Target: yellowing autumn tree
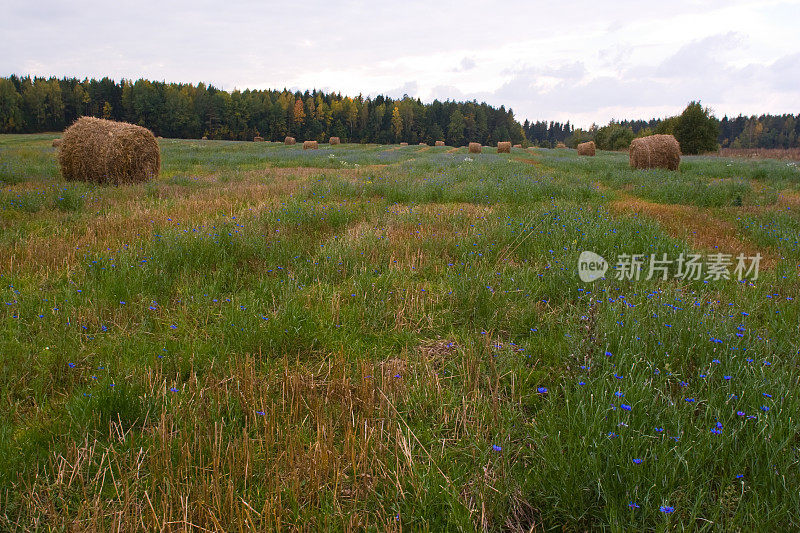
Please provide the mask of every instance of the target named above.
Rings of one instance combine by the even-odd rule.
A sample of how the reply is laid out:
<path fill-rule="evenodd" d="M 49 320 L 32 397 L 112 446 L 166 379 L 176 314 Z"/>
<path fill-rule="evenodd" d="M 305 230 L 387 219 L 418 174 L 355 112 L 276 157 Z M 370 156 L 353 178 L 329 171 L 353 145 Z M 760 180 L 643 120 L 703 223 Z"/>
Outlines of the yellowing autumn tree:
<path fill-rule="evenodd" d="M 303 101 L 299 97 L 295 102 L 292 115 L 293 120 L 294 124 L 299 125 L 304 124 L 306 114 L 305 113 Z"/>
<path fill-rule="evenodd" d="M 397 140 L 399 140 L 403 130 L 403 122 L 398 106 L 394 106 L 392 113 L 392 130 Z"/>

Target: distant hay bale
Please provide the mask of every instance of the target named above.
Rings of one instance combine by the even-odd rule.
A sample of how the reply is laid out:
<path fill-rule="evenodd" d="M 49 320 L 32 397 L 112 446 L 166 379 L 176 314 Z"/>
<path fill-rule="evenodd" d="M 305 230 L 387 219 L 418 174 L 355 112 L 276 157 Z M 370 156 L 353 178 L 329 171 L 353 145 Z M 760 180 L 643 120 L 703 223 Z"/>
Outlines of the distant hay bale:
<path fill-rule="evenodd" d="M 480 143 L 470 142 L 468 146 L 468 149 L 469 153 L 481 153 L 482 149 L 482 147 Z"/>
<path fill-rule="evenodd" d="M 253 140 L 255 141 L 253 142 L 264 142 L 264 141 L 263 137 L 257 136 L 255 136 Z"/>
<path fill-rule="evenodd" d="M 201 140 L 208 140 L 208 137 L 206 136 L 202 136 Z"/>
<path fill-rule="evenodd" d="M 304 141 L 303 144 L 303 149 L 306 150 L 314 150 L 318 149 L 318 142 L 316 141 Z"/>
<path fill-rule="evenodd" d="M 445 146 L 445 142 L 441 140 L 439 140 L 435 141 L 435 147 Z"/>
<path fill-rule="evenodd" d="M 498 142 L 497 145 L 497 153 L 510 153 L 511 149 L 511 142 Z"/>
<path fill-rule="evenodd" d="M 631 143 L 629 151 L 630 166 L 637 169 L 662 168 L 673 170 L 678 170 L 681 155 L 679 142 L 671 135 L 654 135 L 635 139 Z"/>
<path fill-rule="evenodd" d="M 60 146 L 62 142 L 63 141 L 59 138 L 52 140 L 52 147 L 54 147 L 56 148 Z"/>
<path fill-rule="evenodd" d="M 160 170 L 160 151 L 157 141 L 150 130 L 132 124 L 91 117 L 81 117 L 64 132 L 59 152 L 59 161 L 63 177 L 68 181 L 80 181 L 114 185 L 144 182 L 156 177 Z"/>
<path fill-rule="evenodd" d="M 556 146 L 557 149 L 565 149 L 568 147 L 562 142 L 558 142 Z"/>
<path fill-rule="evenodd" d="M 287 145 L 292 145 L 296 144 L 296 139 L 293 137 L 291 137 L 287 136 L 286 138 L 285 136 L 284 144 Z"/>
<path fill-rule="evenodd" d="M 406 142 L 402 142 L 401 141 L 400 146 L 408 146 L 408 143 Z"/>
<path fill-rule="evenodd" d="M 417 144 L 419 144 L 419 146 L 427 146 L 427 143 L 423 142 L 421 142 Z"/>
<path fill-rule="evenodd" d="M 516 144 L 512 146 L 514 147 L 512 148 L 522 148 L 522 145 L 520 144 Z"/>
<path fill-rule="evenodd" d="M 593 140 L 587 142 L 579 143 L 577 146 L 577 151 L 578 155 L 587 156 L 595 156 L 596 152 L 596 146 Z"/>
<path fill-rule="evenodd" d="M 340 138 L 338 137 L 330 137 L 329 142 L 330 145 L 339 145 L 340 143 Z"/>

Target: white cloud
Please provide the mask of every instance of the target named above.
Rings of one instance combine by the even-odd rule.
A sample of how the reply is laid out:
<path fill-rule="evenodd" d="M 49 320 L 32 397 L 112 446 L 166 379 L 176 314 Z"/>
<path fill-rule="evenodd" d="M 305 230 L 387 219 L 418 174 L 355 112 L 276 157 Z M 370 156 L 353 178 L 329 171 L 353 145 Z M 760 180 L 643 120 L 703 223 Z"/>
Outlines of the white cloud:
<path fill-rule="evenodd" d="M 800 17 L 800 2 L 773 0 L 676 0 L 672 3 L 619 0 L 612 9 L 607 3 L 585 0 L 567 4 L 513 0 L 493 9 L 473 0 L 432 2 L 410 0 L 405 3 L 308 0 L 302 4 L 240 0 L 221 4 L 207 0 L 184 0 L 109 4 L 92 0 L 26 2 L 11 0 L 0 23 L 5 48 L 0 57 L 0 74 L 103 76 L 211 83 L 222 88 L 324 88 L 348 94 L 407 94 L 425 99 L 474 99 L 513 108 L 518 118 L 568 120 L 584 126 L 614 118 L 645 118 L 679 112 L 689 100 L 698 98 L 721 113 L 797 112 L 800 99 L 800 35 L 795 26 Z"/>

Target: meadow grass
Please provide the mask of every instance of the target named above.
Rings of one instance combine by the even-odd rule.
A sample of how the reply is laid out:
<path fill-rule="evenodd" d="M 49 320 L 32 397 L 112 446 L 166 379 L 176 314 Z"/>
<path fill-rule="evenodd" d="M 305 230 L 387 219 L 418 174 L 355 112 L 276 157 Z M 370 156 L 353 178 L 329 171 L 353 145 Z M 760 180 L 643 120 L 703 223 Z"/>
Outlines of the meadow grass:
<path fill-rule="evenodd" d="M 800 527 L 800 441 L 797 358 L 800 353 L 798 211 L 777 199 L 796 190 L 800 177 L 783 162 L 686 158 L 679 173 L 631 171 L 625 154 L 599 152 L 596 158 L 579 158 L 567 150 L 512 150 L 512 154 L 469 154 L 444 148 L 325 145 L 318 151 L 263 143 L 161 140 L 164 172 L 154 183 L 112 188 L 60 182 L 50 136 L 0 136 L 0 355 L 0 402 L 0 525 L 1 529 L 297 530 L 790 530 Z M 729 244 L 738 241 L 775 259 L 756 281 L 605 278 L 587 285 L 577 277 L 578 254 L 589 249 L 612 261 L 619 254 L 740 253 Z M 696 213 L 731 225 L 739 239 L 699 250 L 662 220 L 611 208 L 618 197 L 697 208 Z"/>

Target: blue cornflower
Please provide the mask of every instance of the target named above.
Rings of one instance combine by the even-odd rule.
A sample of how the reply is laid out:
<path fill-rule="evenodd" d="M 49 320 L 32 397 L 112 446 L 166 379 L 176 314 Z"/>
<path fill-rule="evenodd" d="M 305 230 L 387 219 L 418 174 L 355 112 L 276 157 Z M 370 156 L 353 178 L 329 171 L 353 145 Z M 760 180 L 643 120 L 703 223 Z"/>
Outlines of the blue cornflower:
<path fill-rule="evenodd" d="M 539 387 L 538 386 L 537 391 L 539 394 L 546 394 L 548 393 L 548 389 L 544 387 Z"/>
<path fill-rule="evenodd" d="M 664 428 L 656 427 L 655 426 L 654 430 L 659 433 L 663 432 L 664 430 Z"/>
<path fill-rule="evenodd" d="M 176 393 L 180 391 L 177 388 L 173 387 L 169 389 L 171 390 L 169 391 Z"/>
<path fill-rule="evenodd" d="M 727 375 L 722 377 L 724 378 L 722 379 L 727 380 L 731 380 L 732 376 Z"/>
<path fill-rule="evenodd" d="M 611 357 L 613 354 L 609 351 L 605 351 L 605 355 L 609 357 Z"/>
<path fill-rule="evenodd" d="M 640 507 L 639 505 L 634 502 L 629 502 L 628 506 L 632 509 L 639 509 Z"/>
<path fill-rule="evenodd" d="M 674 507 L 670 506 L 662 505 L 664 506 L 660 506 L 659 510 L 663 513 L 666 514 L 670 514 L 674 512 Z"/>
<path fill-rule="evenodd" d="M 634 458 L 633 461 L 634 464 L 641 464 L 643 460 L 639 458 Z"/>
<path fill-rule="evenodd" d="M 686 398 L 685 401 L 689 403 L 694 403 L 696 400 L 693 398 Z"/>
<path fill-rule="evenodd" d="M 616 393 L 615 391 L 615 396 L 620 397 L 624 397 L 624 393 L 620 392 L 622 391 L 617 391 Z"/>
<path fill-rule="evenodd" d="M 622 404 L 620 406 L 623 410 L 627 411 L 631 411 L 632 407 L 630 405 Z"/>
<path fill-rule="evenodd" d="M 502 447 L 498 445 L 494 444 L 496 445 L 492 445 L 492 449 L 497 452 L 502 451 Z"/>
<path fill-rule="evenodd" d="M 69 364 L 68 362 L 68 366 L 71 368 L 74 368 L 76 365 L 74 363 L 70 362 Z"/>
<path fill-rule="evenodd" d="M 772 395 L 767 393 L 763 393 L 761 394 L 765 397 L 772 398 Z"/>
<path fill-rule="evenodd" d="M 767 412 L 771 409 L 767 406 L 761 406 L 761 410 L 765 412 Z"/>
<path fill-rule="evenodd" d="M 581 381 L 577 384 L 579 384 L 579 386 L 585 386 L 585 382 Z"/>
<path fill-rule="evenodd" d="M 746 413 L 742 411 L 737 411 L 737 416 L 745 416 Z"/>

